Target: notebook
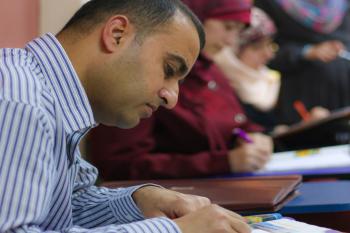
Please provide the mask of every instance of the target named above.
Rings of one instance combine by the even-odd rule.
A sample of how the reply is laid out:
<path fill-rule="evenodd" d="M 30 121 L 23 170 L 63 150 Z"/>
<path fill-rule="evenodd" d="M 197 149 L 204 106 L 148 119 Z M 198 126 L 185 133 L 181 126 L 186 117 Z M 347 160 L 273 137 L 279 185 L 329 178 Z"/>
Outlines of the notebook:
<path fill-rule="evenodd" d="M 350 167 L 350 145 L 337 145 L 339 146 L 334 146 L 293 151 L 281 152 L 273 154 L 270 161 L 266 164 L 264 168 L 254 173 L 256 174 L 262 174 L 268 172 L 294 171 L 309 170 L 327 168 Z"/>
<path fill-rule="evenodd" d="M 253 224 L 251 225 L 253 229 L 252 233 L 341 233 L 338 231 L 332 230 L 330 229 L 317 226 L 301 222 L 286 218 L 281 218 L 283 219 L 274 220 Z"/>
<path fill-rule="evenodd" d="M 252 233 L 272 233 L 276 232 L 281 233 L 329 233 L 334 232 L 332 233 L 339 232 L 330 229 L 317 226 L 297 221 L 291 218 L 285 217 L 278 213 L 271 213 L 267 214 L 255 215 L 248 216 L 244 216 L 253 230 Z"/>
<path fill-rule="evenodd" d="M 154 183 L 173 190 L 184 193 L 198 195 L 208 197 L 212 202 L 230 210 L 242 213 L 255 213 L 276 211 L 282 208 L 286 203 L 297 195 L 297 188 L 301 181 L 301 176 L 297 175 L 291 176 L 257 177 L 256 177 L 221 179 L 195 179 L 173 180 L 159 180 L 137 181 L 121 181 L 105 183 L 102 185 L 115 188 L 118 187 L 134 185 L 146 183 Z"/>
<path fill-rule="evenodd" d="M 330 146 L 340 144 L 347 144 L 350 139 L 350 106 L 333 112 L 328 117 L 321 119 L 308 122 L 301 122 L 291 126 L 288 131 L 281 133 L 275 133 L 271 135 L 273 138 L 275 144 L 280 151 L 291 150 L 295 150 L 307 148 L 318 147 Z"/>

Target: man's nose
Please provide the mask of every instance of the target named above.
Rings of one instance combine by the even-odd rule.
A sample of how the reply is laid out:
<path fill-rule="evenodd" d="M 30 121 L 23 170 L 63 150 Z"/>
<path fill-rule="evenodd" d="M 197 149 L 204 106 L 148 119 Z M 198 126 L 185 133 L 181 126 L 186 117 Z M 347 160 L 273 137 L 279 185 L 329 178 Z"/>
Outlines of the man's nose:
<path fill-rule="evenodd" d="M 177 103 L 178 99 L 179 89 L 177 82 L 176 85 L 172 85 L 172 88 L 164 88 L 160 90 L 160 96 L 163 101 L 162 104 L 162 106 L 168 109 L 171 109 L 175 107 Z"/>

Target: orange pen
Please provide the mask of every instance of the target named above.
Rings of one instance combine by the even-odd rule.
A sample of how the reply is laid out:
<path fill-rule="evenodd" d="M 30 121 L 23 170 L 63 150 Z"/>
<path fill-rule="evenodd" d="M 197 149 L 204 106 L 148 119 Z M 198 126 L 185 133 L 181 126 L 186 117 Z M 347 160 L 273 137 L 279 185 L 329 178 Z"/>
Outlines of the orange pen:
<path fill-rule="evenodd" d="M 293 105 L 295 109 L 301 117 L 304 120 L 302 121 L 306 121 L 310 120 L 311 116 L 309 112 L 307 110 L 304 104 L 299 100 L 295 101 L 294 101 Z"/>

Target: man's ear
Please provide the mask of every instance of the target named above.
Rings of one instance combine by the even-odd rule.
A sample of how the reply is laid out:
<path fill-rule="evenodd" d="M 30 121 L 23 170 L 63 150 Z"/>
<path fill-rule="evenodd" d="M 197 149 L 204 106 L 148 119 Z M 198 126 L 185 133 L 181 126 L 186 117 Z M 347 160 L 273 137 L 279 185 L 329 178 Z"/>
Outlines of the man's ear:
<path fill-rule="evenodd" d="M 106 23 L 105 24 L 102 31 L 102 44 L 106 51 L 112 53 L 119 49 L 117 47 L 121 46 L 126 43 L 131 38 L 133 34 L 133 30 L 130 23 L 129 19 L 126 16 L 122 15 L 115 15 L 111 17 L 110 17 Z"/>

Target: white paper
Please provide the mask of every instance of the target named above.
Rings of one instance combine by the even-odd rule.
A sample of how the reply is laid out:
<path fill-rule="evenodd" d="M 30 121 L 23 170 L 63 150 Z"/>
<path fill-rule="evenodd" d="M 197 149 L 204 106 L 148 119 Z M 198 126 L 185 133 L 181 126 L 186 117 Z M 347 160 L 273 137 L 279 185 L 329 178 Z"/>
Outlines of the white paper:
<path fill-rule="evenodd" d="M 267 163 L 265 167 L 257 172 L 257 173 L 277 171 L 300 170 L 309 169 L 332 168 L 350 166 L 350 149 L 349 145 L 340 145 L 338 146 L 325 147 L 315 150 L 311 150 L 308 152 L 307 150 L 299 151 L 292 151 L 276 153 L 273 154 L 271 160 Z"/>
<path fill-rule="evenodd" d="M 283 219 L 274 220 L 266 222 L 256 224 L 256 225 L 262 228 L 258 229 L 254 229 L 251 233 L 321 233 L 332 232 L 336 232 L 338 231 L 329 230 L 331 229 L 316 226 L 286 218 L 281 218 Z"/>
<path fill-rule="evenodd" d="M 254 233 L 270 233 L 268 232 L 263 230 L 255 229 L 251 232 Z"/>

